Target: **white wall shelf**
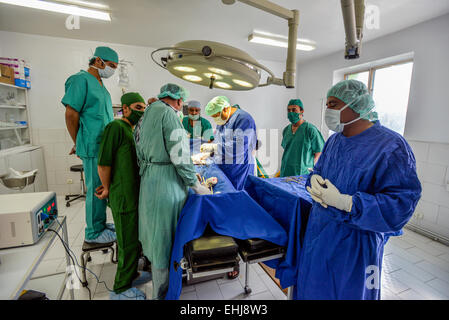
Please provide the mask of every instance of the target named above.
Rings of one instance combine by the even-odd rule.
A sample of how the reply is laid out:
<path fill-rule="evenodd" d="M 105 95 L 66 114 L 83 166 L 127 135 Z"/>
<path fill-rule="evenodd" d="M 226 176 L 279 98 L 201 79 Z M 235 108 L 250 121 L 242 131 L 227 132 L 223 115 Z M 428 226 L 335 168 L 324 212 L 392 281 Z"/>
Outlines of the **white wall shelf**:
<path fill-rule="evenodd" d="M 15 105 L 17 106 L 9 105 L 0 105 L 0 108 L 5 109 L 26 109 L 26 106 L 24 105 Z"/>
<path fill-rule="evenodd" d="M 28 144 L 32 144 L 32 140 L 33 138 L 31 132 L 29 107 L 28 90 L 24 88 L 13 85 L 2 83 L 0 83 L 0 122 L 7 125 L 0 126 L 0 154 L 1 154 L 8 150 Z M 24 123 L 16 123 L 20 121 Z"/>

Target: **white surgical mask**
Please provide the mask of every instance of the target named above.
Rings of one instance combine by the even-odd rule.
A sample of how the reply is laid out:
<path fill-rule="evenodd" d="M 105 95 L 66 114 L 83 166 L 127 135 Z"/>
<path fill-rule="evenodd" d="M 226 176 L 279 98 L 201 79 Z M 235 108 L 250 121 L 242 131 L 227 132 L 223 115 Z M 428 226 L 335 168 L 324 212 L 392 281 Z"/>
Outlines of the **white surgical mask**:
<path fill-rule="evenodd" d="M 116 70 L 106 64 L 103 59 L 100 58 L 105 65 L 105 67 L 104 69 L 100 69 L 94 66 L 91 66 L 96 69 L 97 69 L 100 77 L 106 79 L 107 79 L 114 75 L 115 71 Z"/>
<path fill-rule="evenodd" d="M 227 119 L 225 120 L 222 119 L 221 114 L 217 117 L 213 117 L 213 119 L 217 125 L 222 125 L 226 124 L 229 119 L 230 115 L 229 115 Z"/>
<path fill-rule="evenodd" d="M 189 118 L 194 121 L 200 120 L 199 119 L 200 115 L 199 114 L 193 115 L 189 114 Z"/>
<path fill-rule="evenodd" d="M 328 128 L 333 131 L 337 133 L 339 133 L 343 131 L 344 127 L 345 126 L 353 123 L 361 119 L 363 119 L 361 118 L 372 111 L 370 110 L 366 113 L 351 121 L 346 123 L 341 123 L 341 112 L 348 107 L 349 107 L 349 103 L 342 108 L 343 109 L 337 110 L 336 110 L 328 108 L 325 110 L 325 122 Z"/>

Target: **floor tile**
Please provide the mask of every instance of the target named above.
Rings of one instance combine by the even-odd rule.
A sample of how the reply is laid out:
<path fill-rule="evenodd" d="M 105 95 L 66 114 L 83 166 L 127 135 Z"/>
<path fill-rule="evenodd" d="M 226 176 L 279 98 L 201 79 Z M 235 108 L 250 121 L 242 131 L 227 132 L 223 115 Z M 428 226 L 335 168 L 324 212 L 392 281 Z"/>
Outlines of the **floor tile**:
<path fill-rule="evenodd" d="M 392 254 L 385 258 L 384 266 L 388 265 L 388 263 L 390 263 L 397 268 L 402 269 L 413 275 L 416 278 L 424 282 L 434 279 L 435 277 L 434 275 L 429 273 L 421 268 L 420 268 L 406 260 L 394 254 Z M 396 271 L 397 270 L 394 270 L 389 273 Z"/>
<path fill-rule="evenodd" d="M 243 287 L 239 284 L 233 283 L 229 283 L 225 284 L 219 285 L 220 290 L 222 295 L 223 295 L 224 300 L 238 300 L 238 299 L 243 297 L 245 294 Z"/>
<path fill-rule="evenodd" d="M 195 284 L 196 292 L 199 300 L 222 300 L 224 299 L 222 294 L 219 288 L 219 286 L 215 280 L 214 280 L 206 282 Z"/>
<path fill-rule="evenodd" d="M 198 295 L 197 297 L 196 291 L 191 291 L 193 292 L 189 292 L 183 293 L 181 294 L 179 300 L 198 300 Z"/>
<path fill-rule="evenodd" d="M 397 295 L 398 294 L 411 288 L 406 284 L 391 276 L 395 273 L 394 272 L 389 274 L 383 273 L 382 273 L 381 277 L 381 282 L 382 288 L 385 288 L 389 290 L 393 293 Z"/>
<path fill-rule="evenodd" d="M 262 292 L 255 295 L 251 295 L 251 300 L 276 300 L 273 295 L 270 291 L 264 291 L 266 292 Z"/>
<path fill-rule="evenodd" d="M 390 274 L 390 275 L 399 281 L 407 284 L 410 288 L 417 292 L 421 297 L 423 299 L 439 300 L 440 299 L 449 299 L 449 297 L 437 291 L 425 283 L 417 279 L 411 274 L 403 270 L 400 270 Z"/>

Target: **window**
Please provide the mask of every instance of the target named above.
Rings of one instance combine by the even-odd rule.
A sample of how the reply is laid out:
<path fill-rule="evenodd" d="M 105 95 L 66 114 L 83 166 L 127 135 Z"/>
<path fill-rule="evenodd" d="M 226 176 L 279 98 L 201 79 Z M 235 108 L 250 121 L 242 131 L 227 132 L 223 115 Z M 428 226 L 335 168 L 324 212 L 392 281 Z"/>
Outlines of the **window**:
<path fill-rule="evenodd" d="M 344 79 L 351 79 L 358 80 L 366 84 L 376 104 L 376 111 L 379 116 L 380 123 L 386 127 L 402 135 L 404 134 L 406 116 L 408 104 L 410 87 L 413 67 L 413 61 L 409 60 L 391 65 L 380 66 L 355 73 L 345 74 Z"/>

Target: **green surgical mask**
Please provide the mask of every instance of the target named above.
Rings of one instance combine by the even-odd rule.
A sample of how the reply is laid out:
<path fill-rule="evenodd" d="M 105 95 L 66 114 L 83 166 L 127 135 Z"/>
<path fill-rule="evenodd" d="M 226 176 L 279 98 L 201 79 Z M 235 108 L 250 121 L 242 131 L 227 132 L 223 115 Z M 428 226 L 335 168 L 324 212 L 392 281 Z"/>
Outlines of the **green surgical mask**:
<path fill-rule="evenodd" d="M 296 124 L 299 120 L 300 122 L 300 114 L 295 112 L 290 112 L 288 114 L 288 118 L 289 120 L 292 124 Z"/>
<path fill-rule="evenodd" d="M 132 125 L 136 125 L 137 123 L 143 115 L 144 113 L 144 111 L 139 111 L 132 109 L 131 110 L 131 114 L 127 117 L 126 117 L 130 122 Z"/>
<path fill-rule="evenodd" d="M 199 120 L 200 116 L 199 114 L 193 115 L 189 114 L 189 118 L 194 121 L 195 121 Z"/>

